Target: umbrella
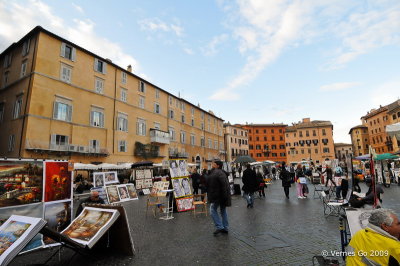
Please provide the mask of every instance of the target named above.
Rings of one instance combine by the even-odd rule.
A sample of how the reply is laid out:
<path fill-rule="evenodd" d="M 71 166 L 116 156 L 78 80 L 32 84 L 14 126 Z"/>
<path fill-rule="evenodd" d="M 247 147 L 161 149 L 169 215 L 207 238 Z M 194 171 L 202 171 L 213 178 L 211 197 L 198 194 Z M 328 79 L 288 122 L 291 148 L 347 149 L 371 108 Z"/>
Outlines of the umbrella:
<path fill-rule="evenodd" d="M 137 162 L 132 164 L 131 167 L 132 168 L 142 167 L 147 166 L 153 166 L 153 162 L 149 161 L 144 161 L 140 162 Z"/>
<path fill-rule="evenodd" d="M 353 159 L 360 160 L 369 160 L 370 158 L 370 154 L 366 154 L 364 155 L 358 156 Z"/>
<path fill-rule="evenodd" d="M 240 156 L 235 159 L 234 163 L 245 163 L 256 162 L 256 160 L 251 157 L 247 155 L 243 156 Z"/>
<path fill-rule="evenodd" d="M 374 159 L 378 161 L 382 160 L 395 159 L 399 158 L 399 156 L 388 153 L 383 153 L 385 154 L 380 154 L 375 157 Z"/>

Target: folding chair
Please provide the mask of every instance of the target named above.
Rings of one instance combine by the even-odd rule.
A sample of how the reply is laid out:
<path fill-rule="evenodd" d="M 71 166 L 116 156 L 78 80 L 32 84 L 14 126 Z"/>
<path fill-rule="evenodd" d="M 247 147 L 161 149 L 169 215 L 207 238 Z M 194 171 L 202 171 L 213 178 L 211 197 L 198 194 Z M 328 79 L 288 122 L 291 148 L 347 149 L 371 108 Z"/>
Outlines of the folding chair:
<path fill-rule="evenodd" d="M 349 190 L 346 196 L 346 199 L 342 200 L 329 200 L 324 190 L 321 193 L 325 217 L 331 216 L 335 216 L 338 217 L 345 213 L 345 207 L 349 205 L 348 204 L 352 192 L 353 191 Z"/>
<path fill-rule="evenodd" d="M 313 199 L 318 198 L 321 199 L 321 192 L 324 191 L 323 186 L 321 184 L 321 179 L 319 175 L 320 174 L 314 173 L 312 179 L 312 183 L 314 187 Z M 317 194 L 317 197 L 316 196 Z"/>
<path fill-rule="evenodd" d="M 153 216 L 156 217 L 156 212 L 157 208 L 161 208 L 161 207 L 163 204 L 159 198 L 156 193 L 152 193 L 147 196 L 147 201 L 146 216 L 149 208 L 150 207 L 154 207 L 153 210 Z"/>
<path fill-rule="evenodd" d="M 195 217 L 196 213 L 205 213 L 207 217 L 207 194 L 205 193 L 203 194 L 194 194 L 193 209 L 193 214 Z M 196 207 L 198 206 L 202 206 L 202 210 L 196 212 Z"/>

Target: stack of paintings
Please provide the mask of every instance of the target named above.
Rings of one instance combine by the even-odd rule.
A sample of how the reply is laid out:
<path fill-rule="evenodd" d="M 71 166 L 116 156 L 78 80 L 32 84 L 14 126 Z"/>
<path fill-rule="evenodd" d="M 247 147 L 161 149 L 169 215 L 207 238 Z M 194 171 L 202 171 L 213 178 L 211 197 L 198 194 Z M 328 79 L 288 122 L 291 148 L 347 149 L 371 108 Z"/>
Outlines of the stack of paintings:
<path fill-rule="evenodd" d="M 94 172 L 93 175 L 93 186 L 96 187 L 102 187 L 111 184 L 119 183 L 117 172 Z"/>
<path fill-rule="evenodd" d="M 191 189 L 189 174 L 187 167 L 187 160 L 172 160 L 169 162 L 170 168 L 170 172 L 172 181 L 172 185 L 174 190 L 174 194 L 176 201 L 177 208 L 178 212 L 191 210 L 194 208 L 193 203 L 193 197 Z"/>
<path fill-rule="evenodd" d="M 114 203 L 127 201 L 132 200 L 137 200 L 138 196 L 135 188 L 133 184 L 120 184 L 122 185 L 107 186 L 105 189 L 107 195 L 108 201 L 110 204 Z"/>

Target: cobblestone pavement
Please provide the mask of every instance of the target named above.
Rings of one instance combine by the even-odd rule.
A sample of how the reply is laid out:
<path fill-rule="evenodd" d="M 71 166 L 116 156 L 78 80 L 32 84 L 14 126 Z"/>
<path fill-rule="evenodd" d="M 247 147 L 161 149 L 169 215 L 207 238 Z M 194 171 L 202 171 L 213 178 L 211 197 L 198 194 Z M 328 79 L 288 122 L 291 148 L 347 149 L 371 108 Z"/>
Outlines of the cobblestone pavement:
<path fill-rule="evenodd" d="M 245 200 L 240 196 L 233 196 L 232 207 L 228 208 L 230 231 L 228 235 L 213 236 L 214 227 L 210 216 L 200 214 L 195 217 L 190 213 L 174 213 L 174 219 L 166 221 L 154 218 L 150 212 L 146 215 L 146 201 L 144 196 L 138 201 L 123 203 L 126 209 L 136 253 L 134 257 L 128 257 L 106 252 L 94 255 L 95 258 L 89 258 L 78 255 L 71 259 L 72 252 L 66 249 L 50 261 L 49 265 L 57 265 L 64 263 L 74 265 L 224 265 L 312 265 L 312 256 L 321 254 L 322 250 L 333 251 L 340 250 L 339 222 L 337 217 L 324 218 L 322 204 L 319 199 L 296 199 L 294 185 L 290 190 L 290 200 L 285 198 L 279 179 L 266 189 L 266 198 L 256 199 L 253 209 L 247 209 Z M 56 249 L 37 251 L 22 255 L 16 258 L 11 265 L 21 265 L 41 263 Z M 400 215 L 400 187 L 396 185 L 384 189 L 383 206 L 394 210 Z M 363 192 L 367 190 L 365 185 L 361 183 Z M 312 196 L 313 189 L 311 184 L 310 191 Z"/>

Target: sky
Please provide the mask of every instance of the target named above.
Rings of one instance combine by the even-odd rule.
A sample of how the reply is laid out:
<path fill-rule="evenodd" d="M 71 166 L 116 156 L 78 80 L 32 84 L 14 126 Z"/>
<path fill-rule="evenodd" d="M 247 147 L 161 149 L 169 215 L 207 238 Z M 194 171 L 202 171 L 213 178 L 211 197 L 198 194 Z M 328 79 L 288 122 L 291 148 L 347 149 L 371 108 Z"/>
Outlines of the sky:
<path fill-rule="evenodd" d="M 323 0 L 223 0 L 181 1 L 177 0 L 127 1 L 94 1 L 28 0 L 24 1 L 0 0 L 0 53 L 38 25 L 103 57 L 108 58 L 123 68 L 132 65 L 134 73 L 165 90 L 213 112 L 227 122 L 233 123 L 284 123 L 290 125 L 305 118 L 332 121 L 334 128 L 334 141 L 350 143 L 349 131 L 351 127 L 361 124 L 360 118 L 372 109 L 396 101 L 400 96 L 400 1 L 396 0 Z"/>

